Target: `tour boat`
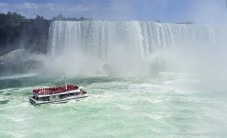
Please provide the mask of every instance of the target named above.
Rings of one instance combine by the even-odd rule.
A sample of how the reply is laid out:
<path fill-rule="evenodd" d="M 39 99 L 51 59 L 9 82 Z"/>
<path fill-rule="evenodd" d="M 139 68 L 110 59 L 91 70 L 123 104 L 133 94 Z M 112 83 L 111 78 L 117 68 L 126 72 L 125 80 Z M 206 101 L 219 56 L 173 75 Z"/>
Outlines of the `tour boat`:
<path fill-rule="evenodd" d="M 33 95 L 29 97 L 29 102 L 34 105 L 37 105 L 51 103 L 64 103 L 68 101 L 69 100 L 75 99 L 79 99 L 84 98 L 88 96 L 87 92 L 83 90 L 83 87 L 80 87 L 72 85 L 66 85 L 64 86 L 51 87 L 43 88 L 34 89 L 33 91 Z"/>

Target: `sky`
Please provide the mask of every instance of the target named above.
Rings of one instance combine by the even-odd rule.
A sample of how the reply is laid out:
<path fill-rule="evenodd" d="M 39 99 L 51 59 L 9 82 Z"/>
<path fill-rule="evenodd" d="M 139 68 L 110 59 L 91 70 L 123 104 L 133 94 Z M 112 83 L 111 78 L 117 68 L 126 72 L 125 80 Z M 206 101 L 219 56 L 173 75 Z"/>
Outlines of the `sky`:
<path fill-rule="evenodd" d="M 184 22 L 189 21 L 197 23 L 222 23 L 227 22 L 227 15 L 226 0 L 0 0 L 0 12 L 7 13 L 8 11 L 15 12 L 19 13 L 29 18 L 34 18 L 38 15 L 43 16 L 48 19 L 52 19 L 52 17 L 61 14 L 66 17 L 78 17 L 82 16 L 99 20 L 131 20 L 150 21 L 173 22 L 171 23 Z"/>

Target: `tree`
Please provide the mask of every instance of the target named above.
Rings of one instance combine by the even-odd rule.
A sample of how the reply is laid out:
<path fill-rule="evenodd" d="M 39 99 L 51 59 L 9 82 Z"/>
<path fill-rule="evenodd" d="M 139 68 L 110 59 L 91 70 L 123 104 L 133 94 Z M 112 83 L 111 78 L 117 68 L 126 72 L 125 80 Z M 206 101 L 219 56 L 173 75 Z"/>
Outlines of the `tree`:
<path fill-rule="evenodd" d="M 21 15 L 16 13 L 17 12 L 10 13 L 12 12 L 9 12 L 5 15 L 9 18 L 20 19 L 26 18 L 25 17 Z"/>
<path fill-rule="evenodd" d="M 185 21 L 187 22 L 179 22 L 176 24 L 193 24 L 193 22 L 189 21 Z"/>
<path fill-rule="evenodd" d="M 66 20 L 66 18 L 61 14 L 57 15 L 55 18 L 54 16 L 52 20 Z"/>
<path fill-rule="evenodd" d="M 82 16 L 77 20 L 82 21 L 86 20 L 87 19 L 83 16 Z"/>
<path fill-rule="evenodd" d="M 38 20 L 44 20 L 44 17 L 42 16 L 37 15 L 35 19 Z"/>
<path fill-rule="evenodd" d="M 67 18 L 65 17 L 61 14 L 57 15 L 56 17 L 54 16 L 52 20 L 54 21 L 55 20 L 65 21 L 63 20 L 72 21 L 81 21 L 92 20 L 92 18 L 86 18 L 83 16 L 79 17 L 81 18 L 73 17 L 69 17 Z"/>
<path fill-rule="evenodd" d="M 13 26 L 11 27 L 15 26 L 13 27 L 20 25 L 20 24 L 25 17 L 21 15 L 16 13 L 17 12 L 8 12 L 7 14 L 1 13 L 0 16 L 0 22 L 1 20 L 0 25 L 7 26 Z"/>

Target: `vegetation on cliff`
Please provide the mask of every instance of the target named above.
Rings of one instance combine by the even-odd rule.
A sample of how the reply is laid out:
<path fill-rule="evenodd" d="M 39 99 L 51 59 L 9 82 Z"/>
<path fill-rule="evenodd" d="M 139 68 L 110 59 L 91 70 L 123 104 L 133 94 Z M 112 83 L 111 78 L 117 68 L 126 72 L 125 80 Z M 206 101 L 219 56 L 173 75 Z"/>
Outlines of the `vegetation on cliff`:
<path fill-rule="evenodd" d="M 66 21 L 64 20 L 74 21 L 78 21 L 93 20 L 82 16 L 78 18 L 74 17 L 67 18 L 60 14 L 55 17 L 54 16 L 52 20 L 47 20 L 42 16 L 38 15 L 33 19 L 29 19 L 15 12 L 9 12 L 7 13 L 0 13 L 0 56 L 5 54 L 16 49 L 24 49 L 37 53 L 43 53 L 43 54 L 47 53 L 47 45 L 49 29 L 51 22 L 57 20 L 61 20 Z"/>
<path fill-rule="evenodd" d="M 0 26 L 14 27 L 19 26 L 25 17 L 21 15 L 14 12 L 13 13 L 9 12 L 7 14 L 1 13 L 0 14 Z"/>
<path fill-rule="evenodd" d="M 50 22 L 50 21 L 40 17 L 37 19 L 28 19 L 21 15 L 20 14 L 8 12 L 7 14 L 1 13 L 0 14 L 0 55 L 3 55 L 7 53 L 16 49 L 25 49 L 33 52 L 40 53 L 45 53 L 47 52 L 46 48 L 47 44 Z"/>
<path fill-rule="evenodd" d="M 78 17 L 80 18 L 74 17 L 67 17 L 69 18 L 62 16 L 64 15 L 60 14 L 55 17 L 55 15 L 52 20 L 55 21 L 55 20 L 68 21 L 81 21 L 92 20 L 92 18 L 85 18 L 84 16 Z"/>

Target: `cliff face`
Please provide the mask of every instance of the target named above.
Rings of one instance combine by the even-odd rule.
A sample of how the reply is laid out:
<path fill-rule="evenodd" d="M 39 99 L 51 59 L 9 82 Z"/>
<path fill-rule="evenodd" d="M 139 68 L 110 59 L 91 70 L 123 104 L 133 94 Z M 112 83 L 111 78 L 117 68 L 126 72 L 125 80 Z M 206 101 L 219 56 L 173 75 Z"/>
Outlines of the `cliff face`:
<path fill-rule="evenodd" d="M 44 53 L 44 55 L 47 51 L 47 43 L 48 39 L 49 27 L 51 23 L 51 21 L 45 20 L 24 20 L 23 22 L 15 26 L 7 26 L 1 25 L 0 28 L 0 55 L 3 55 L 7 53 L 16 49 L 25 49 L 35 53 Z"/>

